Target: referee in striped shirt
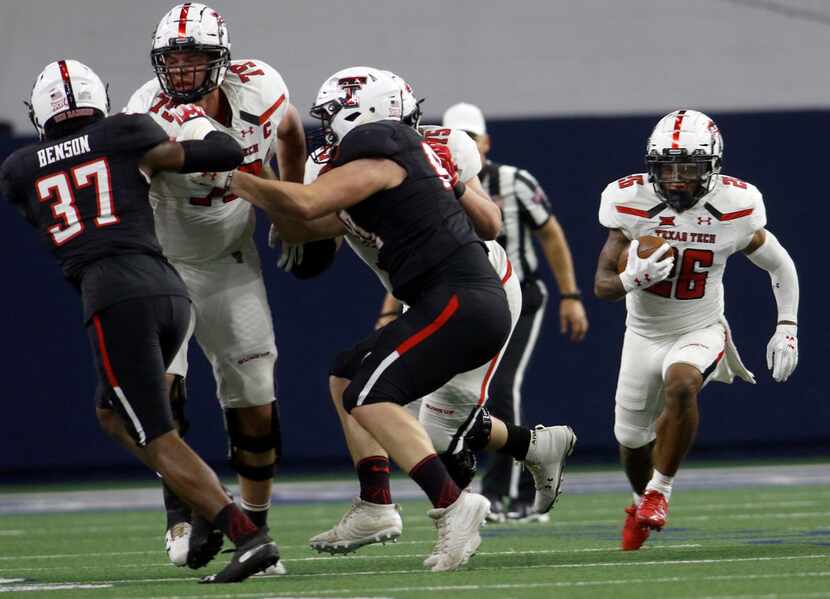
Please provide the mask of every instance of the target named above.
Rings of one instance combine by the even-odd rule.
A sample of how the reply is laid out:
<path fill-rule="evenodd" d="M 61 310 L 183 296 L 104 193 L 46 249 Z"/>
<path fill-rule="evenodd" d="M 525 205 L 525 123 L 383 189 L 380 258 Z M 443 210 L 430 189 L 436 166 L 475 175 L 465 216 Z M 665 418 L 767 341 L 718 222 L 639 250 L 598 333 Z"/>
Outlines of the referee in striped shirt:
<path fill-rule="evenodd" d="M 563 231 L 552 212 L 545 193 L 534 177 L 522 169 L 486 160 L 491 145 L 484 118 L 479 108 L 471 104 L 461 103 L 452 106 L 444 114 L 442 126 L 466 131 L 477 143 L 483 166 L 480 176 L 484 188 L 502 209 L 503 229 L 498 241 L 505 249 L 522 286 L 523 301 L 522 312 L 503 358 L 491 384 L 488 408 L 493 415 L 505 421 L 523 425 L 521 388 L 526 368 L 536 344 L 548 298 L 548 292 L 539 275 L 539 257 L 533 243 L 534 236 L 556 280 L 560 294 L 559 316 L 561 333 L 570 335 L 571 341 L 580 342 L 588 331 L 588 322 L 575 279 L 572 257 Z M 502 520 L 506 518 L 531 521 L 547 519 L 532 512 L 534 489 L 532 477 L 507 455 L 495 454 L 482 481 L 482 492 L 492 503 L 492 520 Z"/>

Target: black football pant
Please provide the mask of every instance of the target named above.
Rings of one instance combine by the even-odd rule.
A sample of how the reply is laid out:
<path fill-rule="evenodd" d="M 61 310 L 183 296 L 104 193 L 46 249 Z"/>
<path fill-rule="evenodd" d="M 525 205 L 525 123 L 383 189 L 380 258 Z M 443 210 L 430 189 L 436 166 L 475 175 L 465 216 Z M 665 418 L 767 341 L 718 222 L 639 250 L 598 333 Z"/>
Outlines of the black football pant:
<path fill-rule="evenodd" d="M 531 281 L 522 284 L 522 312 L 508 344 L 506 351 L 491 383 L 489 400 L 486 407 L 492 415 L 506 422 L 527 427 L 523 414 L 521 388 L 529 361 L 535 348 L 548 297 L 547 291 L 542 281 Z M 488 456 L 489 465 L 482 478 L 482 493 L 489 498 L 499 500 L 503 497 L 508 497 L 519 502 L 532 503 L 535 492 L 532 476 L 509 456 L 499 453 L 493 453 Z"/>
<path fill-rule="evenodd" d="M 130 299 L 110 306 L 94 314 L 86 327 L 99 379 L 96 401 L 99 407 L 114 409 L 121 417 L 131 435 L 138 445 L 143 447 L 159 436 L 175 428 L 165 377 L 166 370 L 183 343 L 191 317 L 190 300 L 182 296 L 150 296 Z"/>

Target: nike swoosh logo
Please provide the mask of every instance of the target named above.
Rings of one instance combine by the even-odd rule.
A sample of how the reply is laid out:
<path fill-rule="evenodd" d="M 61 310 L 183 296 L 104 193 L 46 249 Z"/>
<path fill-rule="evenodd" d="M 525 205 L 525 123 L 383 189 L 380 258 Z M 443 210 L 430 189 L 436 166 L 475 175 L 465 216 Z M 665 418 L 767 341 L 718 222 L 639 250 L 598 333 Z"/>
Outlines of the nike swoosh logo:
<path fill-rule="evenodd" d="M 240 563 L 244 563 L 249 559 L 261 549 L 270 545 L 270 543 L 265 543 L 251 549 L 247 551 L 240 556 L 239 561 Z"/>

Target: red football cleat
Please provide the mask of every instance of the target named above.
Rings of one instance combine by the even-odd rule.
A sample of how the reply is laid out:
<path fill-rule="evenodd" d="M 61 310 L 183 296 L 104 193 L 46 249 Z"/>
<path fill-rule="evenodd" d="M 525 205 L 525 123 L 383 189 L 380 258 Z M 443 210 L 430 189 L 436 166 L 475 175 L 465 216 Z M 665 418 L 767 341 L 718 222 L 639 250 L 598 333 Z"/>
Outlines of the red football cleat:
<path fill-rule="evenodd" d="M 663 494 L 658 491 L 650 490 L 644 494 L 643 498 L 638 507 L 636 515 L 637 523 L 641 526 L 660 531 L 666 523 L 668 512 L 668 502 Z"/>
<path fill-rule="evenodd" d="M 633 504 L 625 508 L 627 515 L 622 531 L 622 538 L 621 547 L 623 551 L 638 550 L 648 538 L 650 534 L 650 529 L 639 525 L 636 518 L 637 506 Z"/>

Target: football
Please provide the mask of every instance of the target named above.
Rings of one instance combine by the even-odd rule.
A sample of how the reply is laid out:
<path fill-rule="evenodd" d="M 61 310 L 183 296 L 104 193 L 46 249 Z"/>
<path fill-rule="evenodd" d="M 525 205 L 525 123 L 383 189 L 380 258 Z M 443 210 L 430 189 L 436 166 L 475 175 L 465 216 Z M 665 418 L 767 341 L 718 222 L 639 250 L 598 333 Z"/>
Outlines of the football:
<path fill-rule="evenodd" d="M 656 236 L 647 235 L 639 238 L 639 245 L 638 254 L 640 258 L 647 258 L 662 245 L 667 243 L 666 240 Z M 618 260 L 618 273 L 621 273 L 627 268 L 628 246 L 621 253 Z M 676 248 L 671 247 L 670 251 L 664 255 L 663 261 L 673 255 L 676 261 L 678 253 Z"/>

